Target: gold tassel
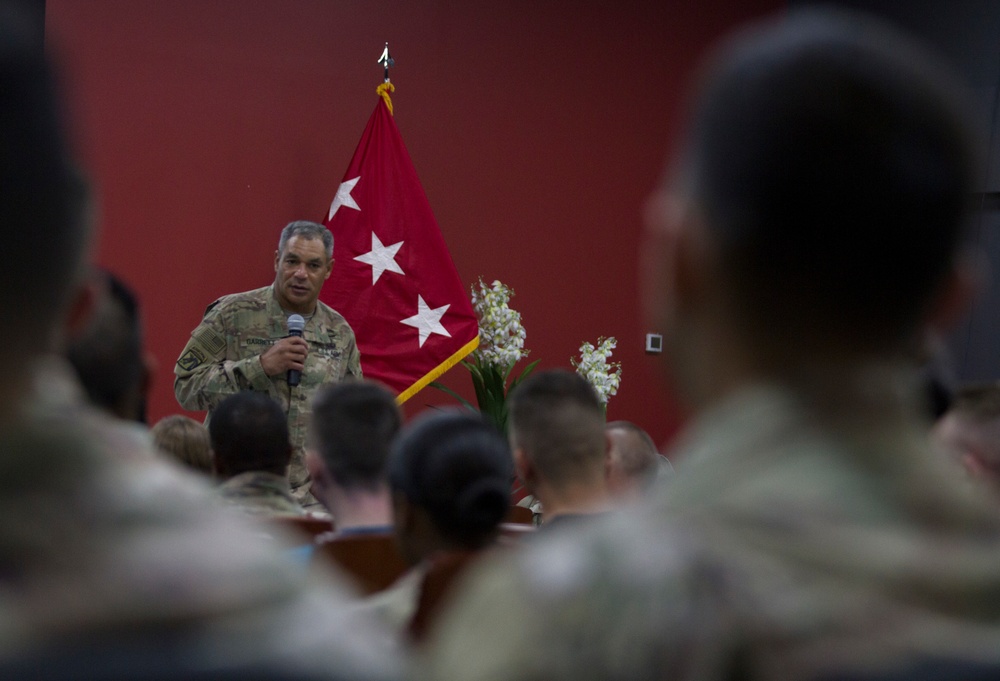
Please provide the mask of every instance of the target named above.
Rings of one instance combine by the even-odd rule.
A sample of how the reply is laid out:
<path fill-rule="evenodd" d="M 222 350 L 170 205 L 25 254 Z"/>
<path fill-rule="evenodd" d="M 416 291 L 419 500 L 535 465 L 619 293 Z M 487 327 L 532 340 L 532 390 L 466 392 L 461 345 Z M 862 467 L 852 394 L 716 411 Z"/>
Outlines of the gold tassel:
<path fill-rule="evenodd" d="M 377 87 L 376 91 L 383 99 L 391 115 L 393 114 L 393 105 L 389 94 L 395 90 L 395 89 L 391 82 L 387 81 Z"/>

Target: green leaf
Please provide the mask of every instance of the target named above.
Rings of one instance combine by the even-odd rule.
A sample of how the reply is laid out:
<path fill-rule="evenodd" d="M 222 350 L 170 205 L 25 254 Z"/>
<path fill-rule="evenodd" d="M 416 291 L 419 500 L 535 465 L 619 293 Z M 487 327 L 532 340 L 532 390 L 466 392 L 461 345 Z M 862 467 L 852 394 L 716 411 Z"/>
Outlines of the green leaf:
<path fill-rule="evenodd" d="M 540 361 L 540 358 L 528 364 L 526 368 L 522 372 L 515 380 L 511 387 L 513 387 L 527 378 L 533 371 Z"/>
<path fill-rule="evenodd" d="M 453 390 L 436 381 L 429 383 L 429 386 L 444 392 L 457 400 L 468 409 L 472 411 L 478 411 L 474 405 Z"/>

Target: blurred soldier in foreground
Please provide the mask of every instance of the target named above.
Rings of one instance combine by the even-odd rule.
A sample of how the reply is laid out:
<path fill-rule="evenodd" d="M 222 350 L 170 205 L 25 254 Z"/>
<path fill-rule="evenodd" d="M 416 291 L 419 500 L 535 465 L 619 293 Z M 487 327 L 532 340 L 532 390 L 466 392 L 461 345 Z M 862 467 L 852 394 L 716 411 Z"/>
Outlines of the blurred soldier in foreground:
<path fill-rule="evenodd" d="M 905 39 L 864 19 L 815 11 L 797 13 L 737 37 L 718 57 L 700 97 L 674 183 L 654 198 L 648 211 L 650 274 L 645 284 L 654 328 L 663 328 L 674 381 L 697 414 L 673 458 L 680 463 L 673 485 L 652 506 L 531 545 L 481 573 L 436 635 L 429 679 L 783 679 L 964 679 L 1000 677 L 1000 518 L 984 497 L 978 497 L 930 446 L 912 357 L 925 328 L 953 323 L 969 298 L 970 276 L 963 269 L 963 233 L 976 163 L 975 147 L 948 75 Z"/>
<path fill-rule="evenodd" d="M 0 223 L 5 226 L 0 254 L 0 325 L 10 337 L 28 340 L 4 355 L 0 388 L 0 552 L 3 574 L 0 613 L 0 678 L 155 679 L 346 679 L 394 677 L 397 664 L 391 652 L 373 649 L 369 627 L 342 614 L 344 598 L 336 584 L 312 584 L 274 548 L 261 544 L 254 529 L 213 500 L 210 488 L 161 461 L 123 423 L 87 405 L 64 360 L 57 357 L 70 327 L 82 327 L 91 299 L 84 295 L 89 237 L 85 215 L 86 189 L 68 159 L 59 129 L 48 71 L 39 47 L 28 40 L 5 5 L 0 8 Z"/>

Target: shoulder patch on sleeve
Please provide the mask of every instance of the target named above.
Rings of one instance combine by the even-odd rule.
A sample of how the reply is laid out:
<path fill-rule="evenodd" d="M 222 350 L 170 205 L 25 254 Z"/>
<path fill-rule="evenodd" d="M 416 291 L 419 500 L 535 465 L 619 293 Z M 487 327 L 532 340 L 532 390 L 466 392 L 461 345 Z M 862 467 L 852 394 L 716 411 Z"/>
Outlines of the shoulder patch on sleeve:
<path fill-rule="evenodd" d="M 218 355 L 224 352 L 226 346 L 226 342 L 224 337 L 214 329 L 207 325 L 203 325 L 194 332 L 192 337 L 195 343 L 205 349 L 211 355 Z"/>
<path fill-rule="evenodd" d="M 204 355 L 196 348 L 191 348 L 180 357 L 177 362 L 178 367 L 185 371 L 191 371 L 197 367 L 205 361 Z"/>

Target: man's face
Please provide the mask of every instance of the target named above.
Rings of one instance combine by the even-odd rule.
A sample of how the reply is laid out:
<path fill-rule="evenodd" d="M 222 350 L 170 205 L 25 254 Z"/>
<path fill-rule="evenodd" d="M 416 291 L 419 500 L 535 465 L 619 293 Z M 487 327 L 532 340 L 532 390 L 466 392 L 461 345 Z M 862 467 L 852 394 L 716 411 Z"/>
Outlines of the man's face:
<path fill-rule="evenodd" d="M 293 236 L 286 243 L 284 250 L 275 253 L 275 289 L 279 304 L 287 311 L 302 314 L 312 314 L 323 283 L 332 273 L 332 261 L 328 260 L 322 239 Z"/>

